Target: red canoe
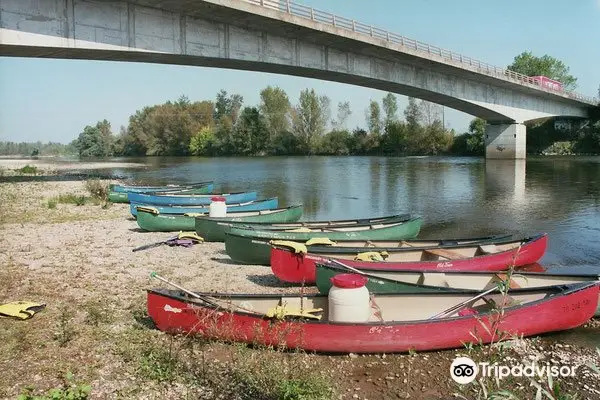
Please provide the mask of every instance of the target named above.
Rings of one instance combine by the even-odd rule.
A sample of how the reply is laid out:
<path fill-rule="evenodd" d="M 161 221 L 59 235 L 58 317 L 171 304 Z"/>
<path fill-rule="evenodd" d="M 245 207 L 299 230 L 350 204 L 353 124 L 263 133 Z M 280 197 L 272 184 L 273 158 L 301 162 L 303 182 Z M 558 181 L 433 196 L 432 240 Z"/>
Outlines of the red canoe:
<path fill-rule="evenodd" d="M 508 241 L 501 244 L 485 245 L 470 245 L 447 247 L 403 249 L 394 250 L 386 249 L 390 256 L 384 261 L 360 261 L 354 260 L 358 253 L 342 253 L 343 248 L 339 248 L 316 253 L 297 253 L 289 247 L 277 245 L 271 246 L 271 258 L 270 262 L 272 271 L 280 280 L 287 282 L 313 284 L 316 279 L 316 262 L 324 263 L 331 259 L 336 260 L 356 269 L 385 270 L 451 271 L 465 271 L 492 272 L 505 270 L 514 263 L 515 268 L 535 263 L 543 257 L 547 246 L 547 234 L 543 233 L 535 236 L 517 240 Z M 368 247 L 363 250 L 369 252 L 381 250 L 373 247 Z"/>
<path fill-rule="evenodd" d="M 407 294 L 377 295 L 375 299 L 381 318 L 376 318 L 373 312 L 368 322 L 353 323 L 328 321 L 328 296 L 307 294 L 303 297 L 290 295 L 200 294 L 210 297 L 211 305 L 177 291 L 164 289 L 149 290 L 147 300 L 148 312 L 158 329 L 171 333 L 201 334 L 207 338 L 301 349 L 329 353 L 385 353 L 455 348 L 461 348 L 466 343 L 498 341 L 498 332 L 502 332 L 504 340 L 519 335 L 528 336 L 573 328 L 582 325 L 594 315 L 598 301 L 600 281 L 557 286 L 510 294 L 511 306 L 504 308 L 504 315 L 498 322 L 499 314 L 492 304 L 499 299 L 481 298 L 470 304 L 470 314 L 433 319 L 431 318 L 451 306 L 472 300 L 471 295 L 457 294 Z M 264 315 L 277 306 L 288 307 L 286 315 L 294 315 L 294 309 L 323 309 L 321 321 L 294 316 L 294 320 L 269 318 Z M 497 333 L 493 339 L 491 333 Z"/>

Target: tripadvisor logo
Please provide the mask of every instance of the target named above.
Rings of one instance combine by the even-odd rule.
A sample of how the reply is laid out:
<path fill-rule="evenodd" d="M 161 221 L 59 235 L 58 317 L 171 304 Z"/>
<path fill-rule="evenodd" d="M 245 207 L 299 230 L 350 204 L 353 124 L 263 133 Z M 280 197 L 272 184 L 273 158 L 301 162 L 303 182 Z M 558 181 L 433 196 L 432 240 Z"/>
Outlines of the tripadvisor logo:
<path fill-rule="evenodd" d="M 534 363 L 527 365 L 522 364 L 513 366 L 501 365 L 495 363 L 491 364 L 487 362 L 476 363 L 471 359 L 467 357 L 458 357 L 452 363 L 450 367 L 450 374 L 453 380 L 460 384 L 467 384 L 473 381 L 479 373 L 483 377 L 495 377 L 502 379 L 511 376 L 520 377 L 524 376 L 529 377 L 539 376 L 566 377 L 575 377 L 577 366 L 558 365 L 542 364 Z"/>
<path fill-rule="evenodd" d="M 450 367 L 450 372 L 452 379 L 456 382 L 460 384 L 467 384 L 471 382 L 476 378 L 478 371 L 478 366 L 474 361 L 467 357 L 457 357 L 452 363 Z"/>

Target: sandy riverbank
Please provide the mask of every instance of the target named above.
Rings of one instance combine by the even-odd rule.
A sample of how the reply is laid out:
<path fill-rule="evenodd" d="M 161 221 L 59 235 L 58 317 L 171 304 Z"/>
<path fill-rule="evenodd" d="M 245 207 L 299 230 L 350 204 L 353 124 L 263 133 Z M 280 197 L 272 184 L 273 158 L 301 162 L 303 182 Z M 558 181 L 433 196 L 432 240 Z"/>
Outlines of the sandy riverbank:
<path fill-rule="evenodd" d="M 469 399 L 484 398 L 481 384 L 461 386 L 449 379 L 448 368 L 457 353 L 469 354 L 475 359 L 485 360 L 489 348 L 386 356 L 328 356 L 289 354 L 217 343 L 207 344 L 197 339 L 175 338 L 153 329 L 145 313 L 145 289 L 162 285 L 148 276 L 153 270 L 194 290 L 246 292 L 298 292 L 297 288 L 281 285 L 267 267 L 237 265 L 230 262 L 221 243 L 205 243 L 189 248 L 164 246 L 135 253 L 130 252 L 134 247 L 168 238 L 171 234 L 138 232 L 136 221 L 129 218 L 129 205 L 61 204 L 49 209 L 48 201 L 61 194 L 86 195 L 85 182 L 75 181 L 0 183 L 0 200 L 3 206 L 0 216 L 0 303 L 23 300 L 45 303 L 47 307 L 28 321 L 0 320 L 0 398 L 14 398 L 31 384 L 39 394 L 59 385 L 65 373 L 71 372 L 76 382 L 91 385 L 91 398 L 104 399 L 130 398 L 167 399 L 183 398 L 272 399 L 288 392 L 291 400 L 307 386 L 315 389 L 304 398 L 417 399 L 444 399 L 459 396 Z M 582 398 L 600 398 L 600 380 L 586 364 L 600 365 L 600 358 L 595 350 L 566 343 L 553 343 L 538 338 L 521 341 L 501 354 L 501 358 L 554 360 L 579 365 L 579 376 L 560 380 L 563 393 L 579 393 Z M 520 398 L 533 398 L 534 391 L 526 377 L 501 381 L 501 388 L 512 391 Z M 491 392 L 499 388 L 489 379 L 482 384 Z M 589 329 L 600 331 L 596 321 L 589 324 Z M 267 389 L 279 385 L 284 388 Z"/>
<path fill-rule="evenodd" d="M 52 157 L 40 157 L 36 159 L 30 158 L 17 159 L 13 158 L 0 158 L 0 169 L 9 172 L 27 166 L 33 166 L 48 173 L 57 173 L 61 171 L 84 170 L 95 170 L 115 168 L 133 168 L 144 167 L 143 163 L 119 162 L 82 162 L 78 160 L 69 160 Z"/>

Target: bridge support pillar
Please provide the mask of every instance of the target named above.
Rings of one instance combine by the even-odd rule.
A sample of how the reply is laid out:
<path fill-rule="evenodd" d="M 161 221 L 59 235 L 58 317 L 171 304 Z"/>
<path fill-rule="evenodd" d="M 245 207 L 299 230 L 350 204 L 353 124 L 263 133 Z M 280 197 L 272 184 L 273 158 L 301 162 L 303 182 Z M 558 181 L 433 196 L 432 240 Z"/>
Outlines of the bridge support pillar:
<path fill-rule="evenodd" d="M 518 123 L 511 124 L 490 124 L 486 125 L 485 137 L 486 153 L 486 158 L 491 159 L 526 159 L 526 126 Z"/>

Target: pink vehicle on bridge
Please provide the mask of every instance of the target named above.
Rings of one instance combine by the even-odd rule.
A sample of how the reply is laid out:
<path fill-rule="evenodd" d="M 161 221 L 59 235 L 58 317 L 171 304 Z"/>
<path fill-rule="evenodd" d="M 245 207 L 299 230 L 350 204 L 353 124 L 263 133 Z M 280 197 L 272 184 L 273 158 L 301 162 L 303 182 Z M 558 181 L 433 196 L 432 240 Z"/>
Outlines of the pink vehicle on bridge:
<path fill-rule="evenodd" d="M 531 78 L 533 79 L 536 84 L 549 89 L 554 90 L 561 91 L 563 90 L 563 86 L 561 82 L 553 80 L 547 77 L 543 76 L 532 76 Z"/>

